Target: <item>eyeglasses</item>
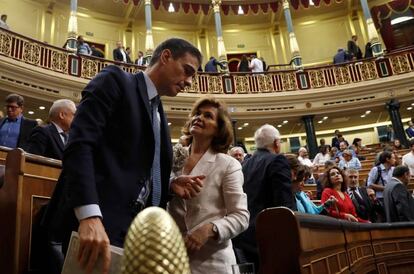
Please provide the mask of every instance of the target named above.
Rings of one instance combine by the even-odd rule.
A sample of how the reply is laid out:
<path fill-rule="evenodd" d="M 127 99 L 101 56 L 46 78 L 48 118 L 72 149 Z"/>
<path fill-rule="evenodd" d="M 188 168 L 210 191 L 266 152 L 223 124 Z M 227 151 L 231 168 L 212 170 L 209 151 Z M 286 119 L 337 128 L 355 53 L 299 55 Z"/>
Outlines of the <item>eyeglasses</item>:
<path fill-rule="evenodd" d="M 17 110 L 15 109 L 20 108 L 20 106 L 8 105 L 6 105 L 5 108 L 8 109 Z"/>

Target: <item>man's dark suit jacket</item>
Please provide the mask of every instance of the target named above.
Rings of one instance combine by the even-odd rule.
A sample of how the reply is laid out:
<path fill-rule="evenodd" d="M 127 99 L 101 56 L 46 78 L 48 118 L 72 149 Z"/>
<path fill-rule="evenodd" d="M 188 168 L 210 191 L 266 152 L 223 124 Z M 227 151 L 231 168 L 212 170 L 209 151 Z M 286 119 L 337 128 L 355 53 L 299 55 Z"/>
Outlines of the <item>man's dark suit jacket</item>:
<path fill-rule="evenodd" d="M 146 85 L 143 73 L 133 74 L 126 73 L 116 66 L 109 66 L 100 72 L 86 87 L 82 93 L 82 98 L 71 126 L 69 140 L 63 155 L 63 169 L 44 220 L 44 225 L 52 228 L 52 234 L 59 233 L 65 242 L 71 230 L 77 230 L 79 224 L 74 213 L 74 208 L 84 205 L 93 204 L 99 204 L 103 217 L 102 221 L 112 245 L 122 246 L 128 227 L 137 213 L 131 205 L 137 198 L 146 180 L 150 179 L 155 146 L 151 118 L 150 108 Z M 169 130 L 161 103 L 158 109 L 161 121 L 160 125 L 161 131 L 161 165 L 162 193 L 160 206 L 165 208 L 169 197 L 169 181 L 172 158 L 172 151 Z M 151 194 L 147 201 L 151 202 Z"/>
<path fill-rule="evenodd" d="M 352 199 L 352 201 L 354 205 L 356 210 L 357 216 L 365 220 L 369 220 L 374 221 L 372 220 L 373 216 L 372 215 L 374 214 L 372 204 L 365 187 L 358 187 L 358 190 L 361 196 L 360 199 L 356 200 L 357 199 Z"/>
<path fill-rule="evenodd" d="M 404 184 L 399 181 L 393 177 L 387 184 L 385 187 L 383 195 L 384 195 L 384 205 L 386 216 L 386 222 L 399 222 L 414 221 L 414 200 Z"/>
<path fill-rule="evenodd" d="M 27 143 L 25 150 L 30 153 L 43 156 L 50 158 L 61 160 L 63 155 L 64 144 L 57 129 L 55 125 L 51 123 L 45 126 L 39 126 L 33 129 L 32 133 Z"/>
<path fill-rule="evenodd" d="M 123 61 L 123 56 L 120 49 L 118 48 L 117 48 L 113 50 L 113 57 L 114 61 L 118 61 L 123 62 L 124 60 Z M 126 52 L 125 53 L 127 56 Z"/>
<path fill-rule="evenodd" d="M 296 211 L 296 206 L 291 187 L 291 171 L 287 160 L 285 156 L 280 154 L 274 154 L 265 149 L 258 149 L 253 156 L 243 163 L 244 184 L 243 187 L 248 199 L 248 208 L 250 213 L 249 228 L 233 240 L 235 247 L 243 250 L 248 260 L 258 262 L 258 257 L 255 232 L 256 233 L 255 227 L 257 215 L 264 209 L 271 207 L 284 206 Z M 257 258 L 252 258 L 251 255 Z"/>
<path fill-rule="evenodd" d="M 26 117 L 22 117 L 19 135 L 17 143 L 17 147 L 24 148 L 25 148 L 28 140 L 33 129 L 34 128 L 38 125 L 37 121 L 25 118 Z M 2 126 L 5 121 L 6 118 L 1 118 L 0 121 L 0 125 Z"/>

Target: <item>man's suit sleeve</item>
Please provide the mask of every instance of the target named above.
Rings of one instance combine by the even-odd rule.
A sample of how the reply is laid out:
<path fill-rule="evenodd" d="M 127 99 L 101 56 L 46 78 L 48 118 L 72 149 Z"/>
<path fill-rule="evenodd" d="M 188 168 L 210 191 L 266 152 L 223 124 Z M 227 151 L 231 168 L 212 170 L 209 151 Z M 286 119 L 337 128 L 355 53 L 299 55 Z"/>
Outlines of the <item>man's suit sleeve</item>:
<path fill-rule="evenodd" d="M 121 96 L 121 84 L 126 80 L 121 78 L 122 73 L 118 67 L 110 66 L 101 71 L 86 87 L 82 93 L 83 98 L 77 109 L 77 112 L 71 126 L 71 135 L 63 156 L 63 167 L 66 177 L 66 186 L 70 206 L 74 208 L 85 205 L 94 204 L 99 204 L 98 194 L 96 189 L 95 166 L 94 151 L 99 148 L 100 140 L 107 125 L 108 119 L 112 116 Z"/>
<path fill-rule="evenodd" d="M 268 180 L 270 180 L 272 192 L 273 202 L 275 206 L 284 206 L 289 208 L 293 210 L 297 210 L 293 195 L 291 187 L 291 174 L 289 165 L 286 158 L 282 155 L 277 155 L 272 161 L 268 167 L 269 175 Z"/>
<path fill-rule="evenodd" d="M 411 210 L 408 203 L 407 198 L 407 192 L 406 188 L 403 184 L 397 183 L 399 184 L 396 184 L 391 194 L 394 205 L 396 209 L 399 221 L 414 221 L 410 216 L 411 216 L 410 211 Z"/>
<path fill-rule="evenodd" d="M 44 128 L 40 126 L 36 126 L 38 127 L 34 128 L 30 136 L 25 148 L 24 148 L 26 152 L 38 155 L 44 156 L 45 151 L 47 146 L 48 138 L 45 128 Z"/>

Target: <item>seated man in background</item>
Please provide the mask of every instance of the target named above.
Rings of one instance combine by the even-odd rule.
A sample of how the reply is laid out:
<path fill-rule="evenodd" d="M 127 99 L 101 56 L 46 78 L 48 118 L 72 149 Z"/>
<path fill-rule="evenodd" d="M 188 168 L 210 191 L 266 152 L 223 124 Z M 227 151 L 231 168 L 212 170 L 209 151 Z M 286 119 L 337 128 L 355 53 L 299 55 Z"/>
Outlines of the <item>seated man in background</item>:
<path fill-rule="evenodd" d="M 11 94 L 6 97 L 5 101 L 5 105 L 7 116 L 8 117 L 0 119 L 0 146 L 4 146 L 12 148 L 16 148 L 19 147 L 24 148 L 28 139 L 33 128 L 37 126 L 37 122 L 34 120 L 28 119 L 23 116 L 24 101 L 23 97 L 17 94 Z"/>
<path fill-rule="evenodd" d="M 49 111 L 49 116 L 50 124 L 43 127 L 41 126 L 36 127 L 32 132 L 25 149 L 27 152 L 51 158 L 60 160 L 62 159 L 64 147 L 68 139 L 69 130 L 77 107 L 73 101 L 66 99 L 61 99 L 54 102 Z"/>
<path fill-rule="evenodd" d="M 393 176 L 385 187 L 384 192 L 384 202 L 386 218 L 386 222 L 395 222 L 414 221 L 414 199 L 408 190 L 407 186 L 410 180 L 410 172 L 407 166 L 400 165 L 396 167 L 393 171 Z"/>
<path fill-rule="evenodd" d="M 241 163 L 243 162 L 244 158 L 244 152 L 243 148 L 242 148 L 238 146 L 234 146 L 236 147 L 232 147 L 229 151 L 229 155 L 237 160 Z"/>
<path fill-rule="evenodd" d="M 338 167 L 344 170 L 349 169 L 361 170 L 361 164 L 358 158 L 357 157 L 353 157 L 352 152 L 352 150 L 347 149 L 342 152 L 342 158 L 339 162 Z"/>
<path fill-rule="evenodd" d="M 355 207 L 356 212 L 359 217 L 366 220 L 370 220 L 372 222 L 376 222 L 377 220 L 375 212 L 372 204 L 365 187 L 359 187 L 359 174 L 358 170 L 354 169 L 349 169 L 346 171 L 346 175 L 348 178 L 348 189 L 347 191 Z"/>

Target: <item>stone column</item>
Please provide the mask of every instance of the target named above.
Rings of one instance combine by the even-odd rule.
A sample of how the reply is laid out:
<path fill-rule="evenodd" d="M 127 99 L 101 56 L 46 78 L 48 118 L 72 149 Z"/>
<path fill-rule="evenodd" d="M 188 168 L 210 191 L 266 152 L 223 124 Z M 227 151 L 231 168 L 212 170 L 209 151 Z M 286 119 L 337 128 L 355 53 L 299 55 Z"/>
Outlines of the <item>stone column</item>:
<path fill-rule="evenodd" d="M 367 1 L 368 0 L 360 0 L 367 26 L 368 36 L 369 42 L 371 43 L 371 47 L 373 52 L 373 56 L 375 57 L 379 56 L 383 56 L 383 52 L 382 45 L 379 39 L 378 33 L 375 27 L 369 8 Z"/>
<path fill-rule="evenodd" d="M 284 15 L 287 26 L 288 31 L 290 48 L 291 52 L 291 59 L 294 68 L 301 68 L 302 66 L 302 57 L 301 57 L 296 37 L 293 29 L 293 25 L 291 16 L 289 3 L 288 0 L 283 0 L 283 5 Z"/>
<path fill-rule="evenodd" d="M 407 147 L 408 147 L 408 142 L 404 129 L 401 119 L 400 112 L 399 113 L 400 106 L 400 102 L 396 99 L 392 99 L 392 100 L 386 103 L 386 107 L 387 107 L 392 124 L 395 138 L 399 139 L 401 143 L 402 144 Z"/>
<path fill-rule="evenodd" d="M 218 60 L 223 66 L 223 68 L 220 67 L 218 68 L 220 72 L 228 72 L 228 64 L 225 46 L 223 37 L 222 33 L 222 29 L 220 11 L 221 0 L 212 0 L 213 9 L 214 15 L 217 40 L 218 46 L 217 44 L 218 50 Z"/>
<path fill-rule="evenodd" d="M 154 44 L 152 32 L 152 27 L 151 6 L 151 0 L 145 0 L 145 14 L 146 32 L 145 51 L 144 64 L 149 64 L 149 62 L 152 56 L 154 48 Z"/>
<path fill-rule="evenodd" d="M 77 0 L 71 0 L 70 10 L 70 14 L 68 26 L 68 36 L 67 40 L 66 49 L 75 52 L 77 51 L 77 36 L 78 32 L 77 17 Z"/>
<path fill-rule="evenodd" d="M 304 116 L 302 117 L 302 121 L 304 122 L 306 134 L 306 140 L 310 159 L 314 158 L 318 152 L 318 148 L 316 136 L 314 126 L 313 120 L 314 116 L 312 115 L 307 115 L 309 116 Z"/>

